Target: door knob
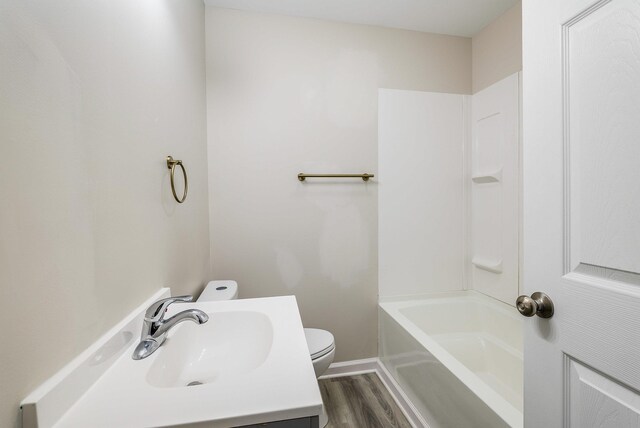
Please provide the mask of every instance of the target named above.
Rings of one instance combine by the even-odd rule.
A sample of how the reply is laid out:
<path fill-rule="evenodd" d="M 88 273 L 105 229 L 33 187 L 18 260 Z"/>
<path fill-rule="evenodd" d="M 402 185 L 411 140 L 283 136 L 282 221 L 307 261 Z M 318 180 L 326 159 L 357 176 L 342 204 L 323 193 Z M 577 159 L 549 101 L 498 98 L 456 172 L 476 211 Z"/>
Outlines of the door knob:
<path fill-rule="evenodd" d="M 516 301 L 516 306 L 518 310 L 523 316 L 530 317 L 534 315 L 537 315 L 542 318 L 551 318 L 554 313 L 554 306 L 552 300 L 545 294 L 541 292 L 536 292 L 531 295 L 531 297 L 524 295 L 519 296 Z"/>

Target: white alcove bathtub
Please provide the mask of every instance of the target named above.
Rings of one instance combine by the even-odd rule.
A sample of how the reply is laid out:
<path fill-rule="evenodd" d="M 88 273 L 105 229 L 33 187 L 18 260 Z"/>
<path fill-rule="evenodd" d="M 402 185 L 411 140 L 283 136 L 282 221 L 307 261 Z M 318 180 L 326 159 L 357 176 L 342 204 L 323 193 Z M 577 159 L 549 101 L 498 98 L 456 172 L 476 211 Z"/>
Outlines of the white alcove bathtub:
<path fill-rule="evenodd" d="M 413 300 L 380 302 L 380 359 L 386 368 L 400 385 L 431 428 L 445 428 L 522 427 L 523 383 L 522 318 L 513 307 L 474 291 L 462 291 Z"/>

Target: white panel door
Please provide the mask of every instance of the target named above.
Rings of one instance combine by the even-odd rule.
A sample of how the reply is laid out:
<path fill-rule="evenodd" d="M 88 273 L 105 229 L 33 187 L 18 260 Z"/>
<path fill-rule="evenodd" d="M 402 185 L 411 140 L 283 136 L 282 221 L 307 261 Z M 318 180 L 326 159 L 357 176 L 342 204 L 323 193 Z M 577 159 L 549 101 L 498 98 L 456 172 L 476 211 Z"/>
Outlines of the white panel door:
<path fill-rule="evenodd" d="M 534 316 L 525 323 L 525 427 L 640 427 L 640 0 L 525 0 L 523 6 L 524 48 L 523 96 L 523 171 L 524 251 L 523 282 L 525 294 L 541 291 L 549 295 L 555 304 L 555 314 L 549 320 Z"/>

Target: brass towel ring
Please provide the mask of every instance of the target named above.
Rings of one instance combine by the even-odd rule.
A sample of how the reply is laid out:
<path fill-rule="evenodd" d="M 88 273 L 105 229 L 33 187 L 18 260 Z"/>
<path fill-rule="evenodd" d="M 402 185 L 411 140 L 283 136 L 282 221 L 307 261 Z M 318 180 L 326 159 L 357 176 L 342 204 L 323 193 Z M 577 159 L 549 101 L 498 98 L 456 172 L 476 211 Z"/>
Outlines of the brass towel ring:
<path fill-rule="evenodd" d="M 167 156 L 166 160 L 167 162 L 167 166 L 170 170 L 170 179 L 172 192 L 175 199 L 178 203 L 183 203 L 187 197 L 188 187 L 188 181 L 186 171 L 183 164 L 181 160 L 174 160 L 172 156 Z M 182 198 L 178 197 L 175 187 L 174 178 L 176 166 L 180 166 L 181 167 L 184 179 L 184 192 Z"/>

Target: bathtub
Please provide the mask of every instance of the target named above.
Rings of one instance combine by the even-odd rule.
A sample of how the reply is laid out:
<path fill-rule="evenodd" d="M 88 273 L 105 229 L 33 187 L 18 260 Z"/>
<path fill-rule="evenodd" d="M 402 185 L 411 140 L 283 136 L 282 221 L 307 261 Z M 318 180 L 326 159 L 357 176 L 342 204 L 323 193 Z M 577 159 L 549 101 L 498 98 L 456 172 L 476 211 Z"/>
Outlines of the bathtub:
<path fill-rule="evenodd" d="M 522 320 L 514 308 L 475 291 L 452 292 L 414 300 L 380 302 L 380 360 L 431 428 L 472 428 L 523 427 L 523 379 Z"/>

